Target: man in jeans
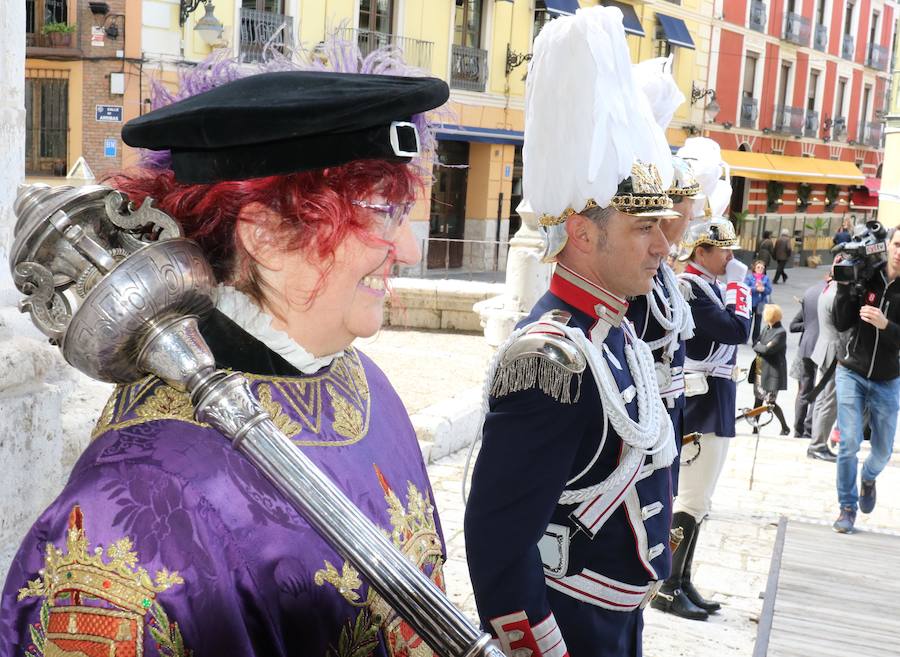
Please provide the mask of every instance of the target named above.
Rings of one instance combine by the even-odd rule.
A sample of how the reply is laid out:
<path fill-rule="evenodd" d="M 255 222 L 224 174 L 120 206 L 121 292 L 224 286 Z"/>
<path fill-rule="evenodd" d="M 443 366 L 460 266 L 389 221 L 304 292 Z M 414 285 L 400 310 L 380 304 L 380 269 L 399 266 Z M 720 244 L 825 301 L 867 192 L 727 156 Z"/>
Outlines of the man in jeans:
<path fill-rule="evenodd" d="M 900 273 L 900 232 L 892 230 L 888 242 L 888 265 L 877 270 L 858 292 L 852 284 L 838 283 L 833 312 L 835 326 L 839 331 L 850 330 L 846 351 L 839 357 L 835 375 L 838 404 L 838 424 L 841 436 L 840 449 L 837 461 L 837 486 L 840 514 L 833 526 L 838 533 L 853 532 L 857 508 L 864 513 L 872 512 L 876 501 L 875 479 L 888 463 L 893 447 L 900 391 L 900 284 L 895 282 Z M 860 490 L 858 495 L 856 482 L 857 454 L 863 437 L 864 413 L 867 409 L 870 415 L 871 453 L 862 465 Z"/>

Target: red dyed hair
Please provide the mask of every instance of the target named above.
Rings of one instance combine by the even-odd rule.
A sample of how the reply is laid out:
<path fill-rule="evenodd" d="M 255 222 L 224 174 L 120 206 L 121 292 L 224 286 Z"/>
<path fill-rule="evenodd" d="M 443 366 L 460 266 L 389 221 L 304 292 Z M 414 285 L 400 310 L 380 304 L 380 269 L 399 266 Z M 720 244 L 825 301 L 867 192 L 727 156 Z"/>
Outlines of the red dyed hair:
<path fill-rule="evenodd" d="M 242 207 L 255 202 L 268 207 L 281 217 L 281 223 L 271 237 L 288 250 L 300 249 L 320 262 L 319 288 L 330 270 L 337 247 L 351 234 L 364 235 L 370 228 L 371 216 L 351 204 L 355 200 L 364 200 L 377 193 L 390 203 L 412 202 L 422 181 L 417 171 L 407 164 L 375 160 L 358 160 L 337 167 L 248 180 L 189 185 L 177 182 L 172 171 L 141 168 L 111 176 L 106 182 L 127 195 L 138 206 L 148 197 L 154 200 L 155 206 L 178 221 L 187 237 L 197 242 L 209 260 L 218 282 L 232 284 L 262 305 L 265 295 L 255 264 L 238 239 L 236 227 Z"/>

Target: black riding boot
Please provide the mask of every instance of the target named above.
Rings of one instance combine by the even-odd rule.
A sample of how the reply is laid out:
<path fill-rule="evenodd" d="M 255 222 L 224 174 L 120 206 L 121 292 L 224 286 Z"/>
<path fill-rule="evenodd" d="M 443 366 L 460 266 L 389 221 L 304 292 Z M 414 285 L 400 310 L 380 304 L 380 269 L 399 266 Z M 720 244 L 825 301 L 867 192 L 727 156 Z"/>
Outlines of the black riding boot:
<path fill-rule="evenodd" d="M 697 523 L 691 514 L 680 512 L 673 514 L 672 529 L 681 528 L 684 534 L 684 538 L 672 555 L 672 574 L 662 585 L 657 595 L 650 603 L 653 608 L 690 620 L 705 620 L 709 617 L 707 612 L 693 603 L 687 596 L 682 587 L 685 567 Z"/>
<path fill-rule="evenodd" d="M 682 584 L 682 589 L 692 603 L 709 614 L 713 614 L 720 610 L 721 604 L 717 602 L 705 599 L 694 586 L 691 580 L 692 574 L 692 564 L 700 527 L 703 523 L 697 523 L 694 528 L 690 544 L 688 547 L 683 573 Z M 687 540 L 687 536 L 685 536 L 685 543 Z"/>

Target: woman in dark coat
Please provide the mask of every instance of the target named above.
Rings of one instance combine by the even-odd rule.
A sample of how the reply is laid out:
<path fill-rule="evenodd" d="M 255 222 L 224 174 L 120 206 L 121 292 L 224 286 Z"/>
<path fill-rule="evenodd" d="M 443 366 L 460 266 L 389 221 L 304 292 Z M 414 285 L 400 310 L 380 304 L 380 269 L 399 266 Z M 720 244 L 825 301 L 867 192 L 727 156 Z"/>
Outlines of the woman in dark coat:
<path fill-rule="evenodd" d="M 781 435 L 788 435 L 790 431 L 781 408 L 776 402 L 778 391 L 787 389 L 788 378 L 786 356 L 786 332 L 781 323 L 782 313 L 780 306 L 768 303 L 763 309 L 763 322 L 765 326 L 753 348 L 758 355 L 755 362 L 755 375 L 754 386 L 755 406 L 760 406 L 764 401 L 773 405 L 773 411 L 781 424 Z"/>
<path fill-rule="evenodd" d="M 760 243 L 757 248 L 756 258 L 764 263 L 766 270 L 769 266 L 774 258 L 774 242 L 771 237 L 771 231 L 764 231 L 763 235 L 763 239 Z"/>

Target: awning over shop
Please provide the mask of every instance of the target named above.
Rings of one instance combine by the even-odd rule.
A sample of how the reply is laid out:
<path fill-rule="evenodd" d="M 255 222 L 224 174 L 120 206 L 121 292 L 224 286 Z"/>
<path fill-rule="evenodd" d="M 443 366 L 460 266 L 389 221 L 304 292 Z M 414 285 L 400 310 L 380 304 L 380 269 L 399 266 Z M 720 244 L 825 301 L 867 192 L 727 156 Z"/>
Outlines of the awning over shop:
<path fill-rule="evenodd" d="M 511 144 L 519 146 L 523 145 L 524 135 L 523 131 L 484 128 L 469 126 L 454 125 L 444 124 L 437 129 L 436 135 L 439 140 L 477 142 L 500 144 Z"/>
<path fill-rule="evenodd" d="M 646 35 L 633 6 L 628 4 L 611 0 L 605 0 L 601 3 L 605 6 L 611 6 L 619 8 L 623 14 L 623 25 L 626 33 L 642 37 Z"/>
<path fill-rule="evenodd" d="M 858 186 L 864 184 L 866 179 L 854 163 L 842 161 L 726 150 L 721 151 L 723 159 L 730 167 L 732 176 L 738 176 L 759 180 L 773 180 L 783 182 L 799 182 Z"/>
<path fill-rule="evenodd" d="M 851 193 L 850 208 L 852 210 L 862 210 L 866 211 L 878 209 L 879 202 L 877 194 L 873 195 L 867 189 L 858 189 L 860 190 L 855 190 Z"/>
<path fill-rule="evenodd" d="M 881 185 L 881 178 L 870 178 L 866 177 L 864 184 L 865 188 L 868 190 L 869 194 L 873 196 L 878 197 Z"/>
<path fill-rule="evenodd" d="M 685 22 L 681 19 L 668 16 L 657 12 L 656 17 L 659 22 L 668 43 L 674 46 L 682 47 L 692 49 L 696 48 Z"/>
<path fill-rule="evenodd" d="M 578 0 L 544 0 L 544 3 L 548 12 L 559 15 L 574 15 L 579 7 Z"/>

